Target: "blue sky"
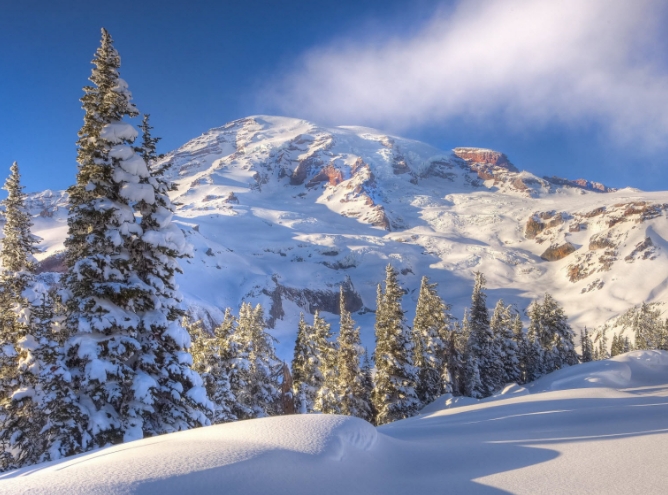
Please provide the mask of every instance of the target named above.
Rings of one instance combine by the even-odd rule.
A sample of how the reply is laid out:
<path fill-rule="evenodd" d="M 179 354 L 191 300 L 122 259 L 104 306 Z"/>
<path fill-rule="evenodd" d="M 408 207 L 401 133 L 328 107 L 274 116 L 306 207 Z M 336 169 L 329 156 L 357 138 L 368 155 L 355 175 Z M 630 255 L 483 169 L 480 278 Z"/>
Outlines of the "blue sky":
<path fill-rule="evenodd" d="M 26 0 L 0 3 L 0 172 L 18 160 L 28 191 L 65 188 L 73 182 L 76 171 L 75 143 L 83 115 L 79 103 L 103 25 L 109 30 L 122 57 L 122 77 L 127 80 L 139 110 L 151 114 L 156 135 L 163 136 L 160 151 L 169 151 L 208 129 L 251 114 L 266 113 L 306 118 L 325 125 L 367 125 L 427 142 L 444 149 L 460 146 L 488 147 L 505 152 L 518 167 L 539 174 L 598 180 L 614 187 L 633 186 L 648 190 L 668 189 L 668 40 L 664 32 L 667 9 L 659 1 L 573 0 L 529 0 L 446 2 L 420 0 L 348 1 L 125 1 L 107 2 Z"/>

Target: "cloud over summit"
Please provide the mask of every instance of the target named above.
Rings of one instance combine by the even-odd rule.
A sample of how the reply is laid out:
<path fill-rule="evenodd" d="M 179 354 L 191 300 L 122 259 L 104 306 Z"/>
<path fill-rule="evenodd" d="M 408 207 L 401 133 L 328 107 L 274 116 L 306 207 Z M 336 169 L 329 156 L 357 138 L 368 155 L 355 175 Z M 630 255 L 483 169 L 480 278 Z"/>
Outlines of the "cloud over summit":
<path fill-rule="evenodd" d="M 667 12 L 658 1 L 586 0 L 509 0 L 505 1 L 475 0 L 458 3 L 453 9 L 443 10 L 411 37 L 400 38 L 379 34 L 374 40 L 360 42 L 350 37 L 311 50 L 268 92 L 273 103 L 285 112 L 332 123 L 350 123 L 378 126 L 398 130 L 461 119 L 481 122 L 493 116 L 518 129 L 555 123 L 573 126 L 598 125 L 616 139 L 656 147 L 664 146 L 668 136 L 668 56 L 661 31 Z"/>

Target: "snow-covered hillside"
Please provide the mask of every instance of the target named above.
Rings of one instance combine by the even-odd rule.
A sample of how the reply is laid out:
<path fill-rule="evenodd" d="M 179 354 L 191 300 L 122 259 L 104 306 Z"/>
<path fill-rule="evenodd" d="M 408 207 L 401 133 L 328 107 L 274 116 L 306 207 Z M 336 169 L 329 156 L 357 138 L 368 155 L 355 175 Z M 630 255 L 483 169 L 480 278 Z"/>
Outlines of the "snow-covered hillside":
<path fill-rule="evenodd" d="M 194 258 L 184 261 L 179 282 L 189 304 L 205 318 L 219 319 L 225 306 L 237 310 L 242 300 L 262 302 L 275 329 L 280 357 L 290 360 L 299 311 L 322 310 L 333 321 L 339 284 L 345 284 L 353 316 L 362 327 L 363 342 L 371 347 L 376 284 L 384 278 L 384 266 L 390 261 L 401 272 L 401 282 L 409 292 L 403 303 L 411 319 L 421 275 L 426 275 L 440 284 L 439 291 L 459 318 L 470 299 L 474 270 L 486 273 L 491 305 L 500 297 L 522 310 L 547 290 L 563 304 L 576 330 L 585 325 L 596 326 L 643 301 L 665 301 L 667 293 L 668 193 L 624 189 L 615 191 L 595 182 L 540 178 L 518 169 L 501 153 L 469 147 L 444 152 L 425 144 L 358 127 L 323 128 L 303 120 L 256 115 L 211 130 L 164 157 L 173 164 L 170 172 L 181 186 L 174 199 L 180 203 L 177 219 L 194 247 Z M 60 250 L 67 230 L 64 193 L 48 191 L 29 197 L 37 234 L 44 238 L 45 259 Z M 57 268 L 58 258 L 49 258 L 44 269 Z"/>
<path fill-rule="evenodd" d="M 467 398 L 463 404 L 444 397 L 426 408 L 421 415 L 377 428 L 357 418 L 331 415 L 297 415 L 257 419 L 202 428 L 119 445 L 53 463 L 42 464 L 0 476 L 0 494 L 172 494 L 255 493 L 296 494 L 516 493 L 520 494 L 557 493 L 664 493 L 668 480 L 664 463 L 668 455 L 668 353 L 663 351 L 637 351 L 608 360 L 588 363 L 554 372 L 525 388 L 510 386 L 502 394 L 479 402 Z"/>

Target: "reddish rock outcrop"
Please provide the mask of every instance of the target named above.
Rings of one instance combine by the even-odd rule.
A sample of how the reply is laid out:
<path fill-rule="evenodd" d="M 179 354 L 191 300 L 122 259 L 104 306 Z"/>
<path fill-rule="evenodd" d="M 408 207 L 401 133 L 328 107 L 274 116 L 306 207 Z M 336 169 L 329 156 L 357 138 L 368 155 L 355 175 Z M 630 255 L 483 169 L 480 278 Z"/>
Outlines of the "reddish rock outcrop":
<path fill-rule="evenodd" d="M 329 164 L 321 169 L 312 179 L 308 182 L 307 187 L 311 187 L 316 185 L 322 182 L 328 182 L 329 184 L 334 186 L 340 184 L 343 180 L 343 176 L 341 171 L 336 168 L 331 164 Z"/>
<path fill-rule="evenodd" d="M 454 154 L 460 158 L 471 164 L 480 164 L 504 168 L 514 172 L 518 171 L 514 165 L 510 162 L 505 154 L 495 151 L 487 149 L 460 147 L 453 150 Z"/>
<path fill-rule="evenodd" d="M 560 260 L 564 258 L 575 251 L 576 249 L 571 243 L 567 242 L 561 245 L 553 245 L 548 248 L 544 252 L 541 256 L 541 258 L 547 261 L 555 261 Z"/>
<path fill-rule="evenodd" d="M 320 160 L 314 157 L 309 157 L 305 159 L 298 162 L 298 166 L 294 170 L 290 178 L 290 185 L 299 185 L 303 184 L 306 179 L 311 171 L 313 169 L 321 165 Z"/>

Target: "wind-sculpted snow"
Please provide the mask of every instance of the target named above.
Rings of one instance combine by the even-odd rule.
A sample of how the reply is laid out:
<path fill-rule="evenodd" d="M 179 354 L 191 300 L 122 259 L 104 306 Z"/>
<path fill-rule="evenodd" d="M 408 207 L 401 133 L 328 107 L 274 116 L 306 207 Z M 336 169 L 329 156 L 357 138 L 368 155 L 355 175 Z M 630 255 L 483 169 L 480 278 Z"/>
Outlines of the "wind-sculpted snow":
<path fill-rule="evenodd" d="M 665 461 L 668 450 L 668 353 L 663 351 L 637 351 L 610 359 L 559 370 L 524 388 L 510 384 L 501 394 L 481 401 L 466 399 L 457 404 L 429 405 L 421 415 L 377 428 L 359 419 L 332 415 L 297 415 L 242 421 L 134 441 L 61 461 L 33 466 L 0 476 L 0 493 L 14 494 L 199 494 L 349 494 L 466 493 L 479 494 L 665 493 Z"/>
<path fill-rule="evenodd" d="M 596 327 L 641 302 L 665 302 L 668 292 L 664 274 L 668 271 L 668 225 L 666 217 L 668 193 L 586 188 L 573 181 L 549 181 L 531 174 L 532 164 L 512 164 L 501 152 L 467 147 L 448 151 L 362 127 L 324 128 L 303 120 L 255 115 L 211 130 L 166 155 L 159 164 L 172 163 L 168 173 L 180 184 L 172 199 L 179 204 L 175 219 L 193 248 L 193 258 L 181 262 L 184 272 L 177 279 L 193 314 L 209 324 L 221 321 L 225 306 L 237 312 L 242 301 L 263 304 L 278 339 L 277 352 L 282 359 L 291 360 L 299 313 L 335 307 L 340 284 L 345 284 L 360 302 L 353 316 L 362 329 L 363 344 L 372 349 L 376 284 L 383 279 L 385 264 L 393 263 L 407 292 L 403 306 L 411 320 L 422 274 L 439 284 L 439 292 L 459 319 L 470 302 L 473 272 L 482 271 L 487 276 L 490 305 L 500 298 L 522 310 L 549 291 L 564 307 L 574 328 Z M 47 191 L 28 198 L 36 233 L 43 238 L 44 259 L 62 250 L 67 228 L 66 194 Z M 337 316 L 326 312 L 322 315 L 334 324 Z"/>

